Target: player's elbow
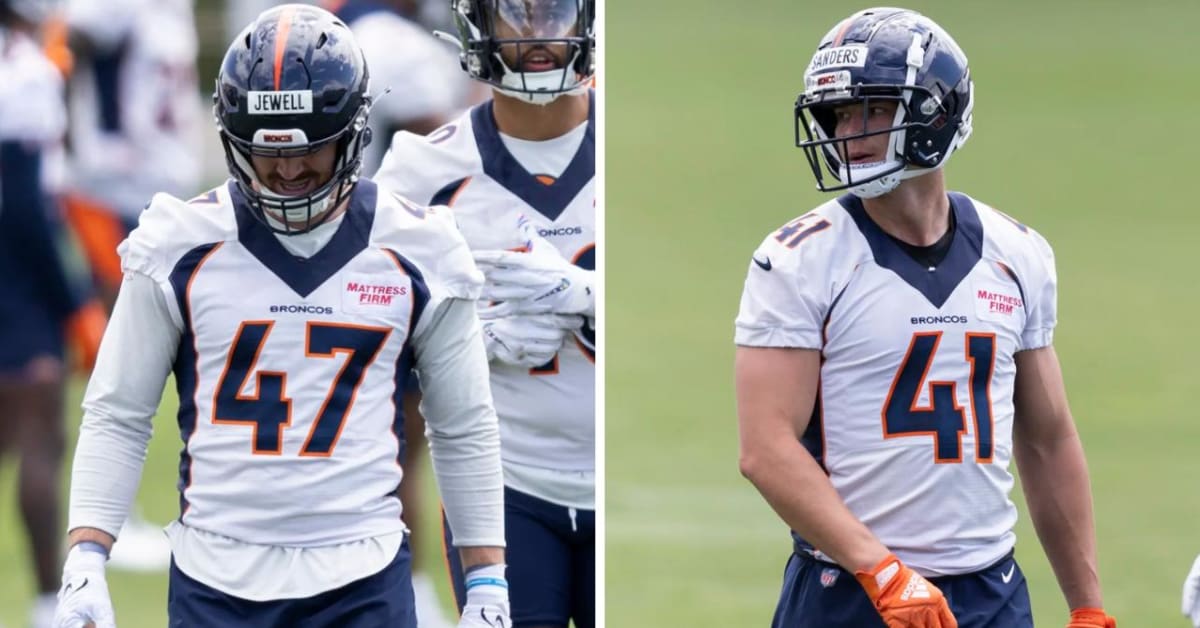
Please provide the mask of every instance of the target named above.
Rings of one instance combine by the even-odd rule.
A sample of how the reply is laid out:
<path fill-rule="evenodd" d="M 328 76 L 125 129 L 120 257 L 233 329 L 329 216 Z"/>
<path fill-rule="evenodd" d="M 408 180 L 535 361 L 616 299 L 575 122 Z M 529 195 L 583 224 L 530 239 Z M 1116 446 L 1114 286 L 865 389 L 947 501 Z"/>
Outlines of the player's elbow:
<path fill-rule="evenodd" d="M 757 485 L 759 480 L 764 474 L 769 472 L 770 465 L 761 448 L 751 446 L 744 443 L 740 448 L 739 457 L 739 468 L 741 475 L 752 483 Z"/>

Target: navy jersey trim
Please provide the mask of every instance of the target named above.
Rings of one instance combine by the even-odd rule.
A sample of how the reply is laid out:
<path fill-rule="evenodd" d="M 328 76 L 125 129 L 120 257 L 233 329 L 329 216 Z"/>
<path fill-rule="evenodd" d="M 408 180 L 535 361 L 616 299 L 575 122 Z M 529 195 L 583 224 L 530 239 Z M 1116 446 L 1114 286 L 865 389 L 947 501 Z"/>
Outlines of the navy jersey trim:
<path fill-rule="evenodd" d="M 397 462 L 403 467 L 406 461 L 406 443 L 404 428 L 405 420 L 403 398 L 410 385 L 410 381 L 414 376 L 413 367 L 415 359 L 412 343 L 413 333 L 430 300 L 430 292 L 422 274 L 413 263 L 392 249 L 384 249 L 385 253 L 392 257 L 395 262 L 410 278 L 413 293 L 413 309 L 403 348 L 397 360 L 394 372 L 395 384 L 393 395 L 393 403 L 396 413 L 393 421 L 392 430 L 399 444 L 397 458 Z"/>
<path fill-rule="evenodd" d="M 367 247 L 374 218 L 378 191 L 376 185 L 368 180 L 359 180 L 350 197 L 349 206 L 341 223 L 328 243 L 312 257 L 306 259 L 295 256 L 282 246 L 274 234 L 254 216 L 238 186 L 230 180 L 228 187 L 232 199 L 237 220 L 239 242 L 257 259 L 301 297 L 306 297 L 338 272 L 355 256 Z"/>
<path fill-rule="evenodd" d="M 503 144 L 493 114 L 493 101 L 488 101 L 472 109 L 471 116 L 474 135 L 481 159 L 484 173 L 550 220 L 556 220 L 571 202 L 595 175 L 595 100 L 593 91 L 589 91 L 589 108 L 587 129 L 582 141 L 566 170 L 550 186 L 541 182 L 525 169 Z"/>
<path fill-rule="evenodd" d="M 956 215 L 957 227 L 948 252 L 942 262 L 931 271 L 918 262 L 880 228 L 867 214 L 860 198 L 849 194 L 838 197 L 838 202 L 851 216 L 870 247 L 877 265 L 892 271 L 917 290 L 935 307 L 940 308 L 982 257 L 983 239 L 983 227 L 975 207 L 967 196 L 949 191 L 950 210 Z"/>
<path fill-rule="evenodd" d="M 470 178 L 469 176 L 456 180 L 448 184 L 436 192 L 427 202 L 427 206 L 441 205 L 450 206 L 458 193 Z"/>
<path fill-rule="evenodd" d="M 178 401 L 177 419 L 183 444 L 180 454 L 178 485 L 180 520 L 188 508 L 185 491 L 191 482 L 191 458 L 188 452 L 188 444 L 195 429 L 197 414 L 195 402 L 195 394 L 198 376 L 197 369 L 197 357 L 194 345 L 194 330 L 191 324 L 191 315 L 187 292 L 191 280 L 205 259 L 221 243 L 209 243 L 191 249 L 177 263 L 168 277 L 176 298 L 183 323 L 183 328 L 172 369 L 175 376 Z"/>

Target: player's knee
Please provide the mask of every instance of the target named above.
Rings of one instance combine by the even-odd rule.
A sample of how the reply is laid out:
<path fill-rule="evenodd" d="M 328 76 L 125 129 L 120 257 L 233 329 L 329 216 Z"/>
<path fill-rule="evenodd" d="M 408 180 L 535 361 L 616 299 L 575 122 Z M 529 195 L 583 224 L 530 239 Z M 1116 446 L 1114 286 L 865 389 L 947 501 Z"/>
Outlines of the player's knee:
<path fill-rule="evenodd" d="M 62 360 L 54 356 L 48 355 L 42 355 L 33 358 L 27 364 L 24 370 L 24 375 L 29 383 L 38 386 L 56 385 L 64 380 L 65 368 Z"/>

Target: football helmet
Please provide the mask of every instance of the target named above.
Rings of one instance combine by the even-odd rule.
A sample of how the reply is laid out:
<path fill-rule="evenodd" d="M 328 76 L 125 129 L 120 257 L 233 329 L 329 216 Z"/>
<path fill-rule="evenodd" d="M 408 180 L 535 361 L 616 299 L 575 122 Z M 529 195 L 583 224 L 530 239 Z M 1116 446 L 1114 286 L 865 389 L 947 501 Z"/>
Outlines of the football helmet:
<path fill-rule="evenodd" d="M 216 83 L 214 111 L 229 170 L 257 218 L 276 232 L 288 234 L 307 232 L 325 221 L 336 207 L 349 196 L 360 175 L 363 149 L 370 140 L 367 121 L 371 100 L 368 94 L 369 73 L 364 56 L 347 25 L 330 13 L 314 6 L 288 3 L 264 12 L 236 38 L 224 57 Z M 286 196 L 268 189 L 255 175 L 250 156 L 295 157 L 312 153 L 334 142 L 337 146 L 332 178 L 311 192 L 300 196 Z M 268 220 L 265 210 L 285 220 Z"/>
<path fill-rule="evenodd" d="M 804 74 L 804 91 L 799 94 L 794 108 L 796 145 L 803 150 L 821 191 L 848 190 L 861 198 L 873 198 L 894 190 L 901 181 L 940 169 L 971 134 L 974 90 L 965 54 L 947 32 L 930 19 L 918 13 L 898 8 L 871 8 L 856 13 L 835 26 L 822 39 Z M 885 133 L 889 135 L 886 155 L 882 161 L 860 164 L 846 164 L 850 141 Z M 840 137 L 835 136 L 837 107 L 857 103 L 863 104 L 864 122 L 862 133 Z M 865 115 L 880 100 L 897 102 L 895 115 L 890 128 L 867 131 Z M 822 164 L 836 182 L 825 180 Z"/>
<path fill-rule="evenodd" d="M 587 89 L 595 72 L 595 0 L 450 0 L 458 37 L 438 32 L 438 36 L 460 45 L 462 66 L 472 78 L 488 83 L 501 93 L 536 104 L 547 104 L 563 94 L 580 93 Z M 523 70 L 538 49 L 557 51 L 559 46 L 565 47 L 565 55 L 545 69 Z M 501 55 L 504 49 L 511 51 L 514 67 Z"/>

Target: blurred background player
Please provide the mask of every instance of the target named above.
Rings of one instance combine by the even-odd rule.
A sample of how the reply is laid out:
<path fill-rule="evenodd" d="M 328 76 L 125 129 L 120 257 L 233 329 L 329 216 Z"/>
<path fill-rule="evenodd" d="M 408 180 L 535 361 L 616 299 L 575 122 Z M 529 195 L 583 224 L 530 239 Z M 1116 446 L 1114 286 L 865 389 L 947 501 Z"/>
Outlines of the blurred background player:
<path fill-rule="evenodd" d="M 501 425 L 505 477 L 507 550 L 514 627 L 594 626 L 595 518 L 594 451 L 594 318 L 595 210 L 594 95 L 591 90 L 595 50 L 594 3 L 586 0 L 478 0 L 452 3 L 464 69 L 470 77 L 491 86 L 493 98 L 424 137 L 404 131 L 396 135 L 376 179 L 417 202 L 449 206 L 488 280 L 480 306 L 491 369 L 491 384 Z M 461 606 L 463 582 L 456 577 L 456 592 Z M 451 524 L 448 539 L 459 534 Z"/>
<path fill-rule="evenodd" d="M 1057 319 L 1057 281 L 1053 253 L 1044 239 L 1030 228 L 961 193 L 947 192 L 942 167 L 972 133 L 974 93 L 966 56 L 949 34 L 927 17 L 900 8 L 862 10 L 840 22 L 822 39 L 804 75 L 804 88 L 795 105 L 796 138 L 822 191 L 848 190 L 768 236 L 752 257 L 736 323 L 736 380 L 742 471 L 793 531 L 794 543 L 773 623 L 774 628 L 1031 627 L 1034 620 L 1024 576 L 1013 557 L 1017 511 L 1011 500 L 1010 462 L 1016 460 L 1031 518 L 1070 610 L 1069 628 L 1113 628 L 1116 623 L 1103 610 L 1087 464 L 1066 398 L 1061 371 L 1052 342 Z"/>
<path fill-rule="evenodd" d="M 196 59 L 198 45 L 191 0 L 67 0 L 64 13 L 75 69 L 69 85 L 70 136 L 69 183 L 64 200 L 67 214 L 91 266 L 103 301 L 111 308 L 122 278 L 117 246 L 137 224 L 139 214 L 156 192 L 185 196 L 199 187 L 203 152 L 199 131 L 203 120 L 196 92 Z M 160 527 L 144 521 L 135 509 L 113 554 L 113 566 L 139 570 L 165 570 L 169 561 L 169 547 Z"/>
<path fill-rule="evenodd" d="M 172 625 L 337 626 L 415 626 L 406 535 L 396 490 L 403 474 L 403 415 L 397 403 L 413 365 L 425 382 L 432 457 L 447 515 L 464 534 L 456 542 L 468 573 L 468 609 L 459 627 L 508 626 L 503 561 L 502 485 L 498 429 L 487 383 L 487 368 L 474 302 L 483 281 L 449 216 L 426 211 L 359 178 L 362 149 L 368 141 L 369 71 L 346 24 L 321 9 L 288 4 L 266 12 L 230 45 L 217 82 L 215 111 L 232 181 L 186 203 L 159 193 L 121 249 L 125 280 L 88 393 L 72 479 L 70 542 L 58 612 L 60 626 L 91 619 L 104 628 L 114 622 L 104 574 L 105 556 L 133 496 L 163 383 L 172 370 L 179 390 L 179 423 L 186 446 L 181 455 L 181 517 L 169 527 L 173 550 L 168 611 Z M 232 283 L 255 287 L 249 294 L 228 290 Z M 136 357 L 121 348 L 140 344 Z"/>
<path fill-rule="evenodd" d="M 424 136 L 486 97 L 461 71 L 457 57 L 450 48 L 435 38 L 429 28 L 415 21 L 419 4 L 413 0 L 334 0 L 326 7 L 349 25 L 365 54 L 372 73 L 372 91 L 377 95 L 369 118 L 373 136 L 381 140 L 367 147 L 364 156 L 364 173 L 369 177 L 377 170 L 388 145 L 388 139 L 401 130 Z"/>
<path fill-rule="evenodd" d="M 362 48 L 371 72 L 373 101 L 368 123 L 376 141 L 364 148 L 363 171 L 367 177 L 375 173 L 388 146 L 387 138 L 402 130 L 423 136 L 456 116 L 471 104 L 470 97 L 478 92 L 471 81 L 460 71 L 458 59 L 451 49 L 435 38 L 429 28 L 413 21 L 417 15 L 418 3 L 413 0 L 336 0 L 325 5 L 348 25 Z M 422 493 L 425 443 L 423 422 L 416 404 L 418 397 L 410 395 L 407 399 L 405 430 L 407 463 L 405 476 L 401 486 L 401 499 L 405 506 L 405 520 L 416 536 L 421 536 Z M 415 550 L 413 586 L 421 625 L 433 628 L 451 623 L 443 610 L 431 577 L 427 572 L 443 560 L 427 561 Z"/>
<path fill-rule="evenodd" d="M 52 195 L 62 174 L 62 144 L 66 120 L 61 73 L 42 53 L 36 36 L 53 3 L 35 0 L 0 0 L 0 457 L 13 454 L 19 458 L 18 499 L 29 546 L 38 597 L 32 608 L 30 626 L 47 627 L 54 613 L 54 595 L 61 552 L 60 482 L 64 444 L 64 382 L 68 371 L 63 361 L 68 327 L 91 326 L 94 333 L 103 328 L 103 310 L 83 298 L 89 292 L 86 282 L 75 281 L 59 249 L 64 237 L 58 205 Z M 86 369 L 95 355 L 77 355 Z"/>

